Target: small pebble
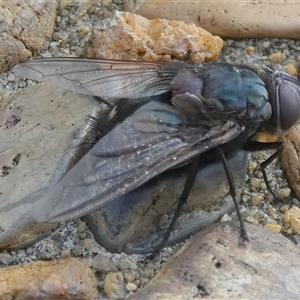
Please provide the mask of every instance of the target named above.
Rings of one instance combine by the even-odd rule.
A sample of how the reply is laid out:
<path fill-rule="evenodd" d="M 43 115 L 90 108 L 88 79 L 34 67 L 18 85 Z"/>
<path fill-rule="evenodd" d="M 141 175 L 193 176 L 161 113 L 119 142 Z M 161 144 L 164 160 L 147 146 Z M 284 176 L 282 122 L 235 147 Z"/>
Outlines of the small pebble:
<path fill-rule="evenodd" d="M 65 249 L 64 248 L 61 252 L 61 258 L 64 259 L 72 257 L 71 256 L 71 254 L 69 250 Z"/>
<path fill-rule="evenodd" d="M 68 10 L 66 9 L 62 9 L 61 11 L 61 15 L 65 17 L 69 14 Z"/>
<path fill-rule="evenodd" d="M 153 275 L 153 270 L 151 269 L 145 268 L 142 274 L 142 277 L 149 278 Z"/>
<path fill-rule="evenodd" d="M 128 292 L 132 292 L 136 291 L 138 287 L 133 283 L 127 283 L 126 285 L 126 289 Z"/>
<path fill-rule="evenodd" d="M 123 273 L 125 281 L 128 283 L 134 282 L 136 278 L 137 277 L 133 274 L 129 272 L 125 272 Z"/>
<path fill-rule="evenodd" d="M 276 210 L 273 206 L 269 205 L 268 206 L 268 212 L 272 215 L 276 214 Z"/>
<path fill-rule="evenodd" d="M 285 212 L 289 209 L 289 205 L 285 205 L 287 204 L 283 205 L 280 207 L 280 211 L 284 213 Z"/>
<path fill-rule="evenodd" d="M 147 285 L 145 284 L 149 283 L 150 279 L 145 277 L 141 277 L 140 280 L 142 285 Z"/>
<path fill-rule="evenodd" d="M 294 65 L 290 63 L 291 64 L 286 65 L 285 68 L 286 72 L 293 76 L 297 77 L 298 73 L 298 72 Z"/>
<path fill-rule="evenodd" d="M 250 183 L 251 187 L 257 189 L 260 185 L 260 180 L 256 178 L 251 178 Z"/>
<path fill-rule="evenodd" d="M 37 259 L 42 260 L 47 260 L 51 258 L 52 258 L 52 254 L 46 251 L 43 250 L 37 253 Z"/>
<path fill-rule="evenodd" d="M 267 58 L 273 63 L 279 63 L 279 62 L 283 61 L 283 54 L 280 52 L 276 52 L 272 54 Z"/>
<path fill-rule="evenodd" d="M 89 33 L 90 32 L 90 28 L 89 27 L 84 25 L 85 26 L 81 26 L 78 30 L 78 32 L 84 35 Z"/>
<path fill-rule="evenodd" d="M 281 226 L 277 224 L 267 223 L 269 224 L 265 224 L 264 227 L 265 228 L 272 231 L 276 233 L 279 233 L 281 230 Z"/>
<path fill-rule="evenodd" d="M 247 46 L 249 47 L 246 47 L 246 52 L 248 55 L 252 55 L 255 51 L 255 47 L 251 46 Z"/>
<path fill-rule="evenodd" d="M 113 1 L 111 0 L 103 0 L 102 2 L 102 6 L 107 6 Z"/>
<path fill-rule="evenodd" d="M 83 233 L 86 229 L 87 226 L 85 222 L 80 222 L 78 226 L 78 233 Z"/>
<path fill-rule="evenodd" d="M 34 252 L 32 248 L 30 247 L 29 246 L 26 250 L 26 254 L 28 255 L 32 255 Z"/>
<path fill-rule="evenodd" d="M 134 282 L 135 285 L 140 286 L 141 284 L 141 280 L 140 279 L 136 279 Z"/>
<path fill-rule="evenodd" d="M 13 260 L 12 256 L 8 253 L 0 253 L 0 262 L 5 265 L 6 265 L 10 264 Z"/>
<path fill-rule="evenodd" d="M 252 204 L 254 205 L 258 205 L 262 202 L 263 198 L 263 196 L 261 195 L 256 195 L 252 197 L 251 200 Z"/>
<path fill-rule="evenodd" d="M 8 81 L 12 81 L 11 82 L 15 81 L 15 77 L 14 73 L 11 73 L 8 77 Z"/>
<path fill-rule="evenodd" d="M 137 270 L 138 269 L 138 265 L 134 262 L 132 262 L 129 264 L 129 268 L 132 270 Z"/>
<path fill-rule="evenodd" d="M 300 210 L 298 207 L 294 206 L 288 210 L 284 213 L 283 218 L 285 225 L 286 228 L 291 228 L 295 233 L 300 234 Z"/>
<path fill-rule="evenodd" d="M 270 41 L 265 41 L 262 43 L 262 47 L 266 49 L 267 48 L 270 46 Z"/>
<path fill-rule="evenodd" d="M 249 174 L 252 174 L 257 168 L 257 163 L 253 161 L 250 161 L 248 165 L 248 170 Z"/>
<path fill-rule="evenodd" d="M 266 190 L 267 188 L 266 183 L 264 182 L 265 181 L 261 182 L 259 186 L 261 188 L 259 189 Z"/>
<path fill-rule="evenodd" d="M 94 257 L 92 265 L 95 270 L 102 273 L 115 272 L 119 271 L 118 270 L 118 269 L 114 262 L 113 262 L 108 258 L 105 256 L 101 254 L 99 254 Z"/>
<path fill-rule="evenodd" d="M 258 177 L 256 178 L 262 179 L 263 178 L 263 174 L 260 170 L 260 172 L 258 172 L 256 176 Z"/>
<path fill-rule="evenodd" d="M 280 189 L 278 192 L 278 196 L 281 200 L 282 199 L 289 197 L 291 193 L 291 189 L 289 188 L 283 188 L 285 189 Z"/>
<path fill-rule="evenodd" d="M 231 215 L 230 217 L 226 212 L 221 219 L 221 222 L 231 221 L 232 219 Z"/>
<path fill-rule="evenodd" d="M 124 278 L 122 273 L 121 272 L 118 272 L 114 273 L 110 273 L 106 275 L 104 282 L 104 290 L 111 300 L 118 299 L 122 299 L 126 297 L 127 293 L 125 286 Z"/>
<path fill-rule="evenodd" d="M 87 238 L 83 240 L 83 246 L 90 252 L 97 253 L 98 251 L 98 246 L 94 240 L 90 238 Z"/>
<path fill-rule="evenodd" d="M 82 240 L 86 238 L 87 236 L 88 235 L 84 232 L 79 234 L 79 238 Z"/>
<path fill-rule="evenodd" d="M 247 222 L 257 225 L 259 224 L 258 220 L 251 216 L 249 216 L 246 218 Z"/>
<path fill-rule="evenodd" d="M 120 261 L 119 263 L 119 267 L 122 271 L 126 270 L 130 268 L 130 263 L 127 261 Z"/>

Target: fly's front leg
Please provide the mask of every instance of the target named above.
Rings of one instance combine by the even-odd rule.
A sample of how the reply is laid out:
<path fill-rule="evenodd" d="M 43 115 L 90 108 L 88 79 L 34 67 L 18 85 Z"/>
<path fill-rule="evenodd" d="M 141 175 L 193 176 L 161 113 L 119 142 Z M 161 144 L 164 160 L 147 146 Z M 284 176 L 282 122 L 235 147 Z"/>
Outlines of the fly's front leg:
<path fill-rule="evenodd" d="M 274 160 L 278 158 L 283 148 L 283 143 L 281 142 L 265 143 L 253 141 L 249 143 L 244 147 L 244 150 L 253 152 L 256 151 L 262 151 L 275 150 L 275 154 L 274 152 L 270 157 L 260 164 L 260 168 L 262 172 L 264 180 L 268 189 L 272 195 L 275 199 L 278 199 L 278 197 L 274 191 L 273 190 L 268 180 L 266 170 L 267 166 L 269 166 Z"/>

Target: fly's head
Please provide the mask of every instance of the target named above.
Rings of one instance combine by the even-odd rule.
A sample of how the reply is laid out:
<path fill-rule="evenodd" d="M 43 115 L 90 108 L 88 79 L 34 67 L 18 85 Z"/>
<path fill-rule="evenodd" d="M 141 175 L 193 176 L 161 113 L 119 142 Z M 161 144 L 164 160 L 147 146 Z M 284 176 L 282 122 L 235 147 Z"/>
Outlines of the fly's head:
<path fill-rule="evenodd" d="M 266 127 L 272 132 L 276 134 L 284 132 L 289 130 L 295 126 L 300 123 L 300 82 L 297 78 L 292 76 L 288 74 L 282 69 L 277 66 L 268 66 L 266 72 L 267 77 L 266 81 L 267 87 L 269 94 L 269 100 L 272 107 L 272 114 L 270 118 L 267 122 Z"/>

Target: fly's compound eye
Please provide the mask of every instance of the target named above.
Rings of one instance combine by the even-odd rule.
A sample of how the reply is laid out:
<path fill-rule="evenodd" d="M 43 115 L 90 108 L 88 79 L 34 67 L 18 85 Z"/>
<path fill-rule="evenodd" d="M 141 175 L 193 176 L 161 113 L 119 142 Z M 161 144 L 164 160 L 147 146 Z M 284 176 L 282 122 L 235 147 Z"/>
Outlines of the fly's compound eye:
<path fill-rule="evenodd" d="M 272 115 L 269 121 L 272 131 L 278 132 L 287 131 L 300 122 L 300 81 L 294 77 L 282 71 L 275 71 L 272 75 L 272 77 L 269 88 L 269 92 L 270 102 L 272 106 Z"/>

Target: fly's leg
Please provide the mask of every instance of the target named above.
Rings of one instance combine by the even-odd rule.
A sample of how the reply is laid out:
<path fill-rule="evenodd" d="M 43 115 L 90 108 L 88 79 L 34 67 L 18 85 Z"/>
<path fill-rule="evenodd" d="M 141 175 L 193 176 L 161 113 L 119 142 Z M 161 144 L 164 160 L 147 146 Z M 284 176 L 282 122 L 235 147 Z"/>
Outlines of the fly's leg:
<path fill-rule="evenodd" d="M 217 150 L 221 159 L 226 175 L 228 181 L 230 192 L 230 194 L 234 202 L 240 224 L 241 232 L 241 243 L 244 244 L 245 242 L 249 242 L 249 239 L 246 230 L 244 222 L 242 218 L 237 199 L 237 196 L 236 189 L 233 177 L 230 169 L 227 163 L 227 161 L 222 148 L 218 147 Z"/>
<path fill-rule="evenodd" d="M 283 147 L 283 143 L 281 142 L 268 143 L 264 143 L 253 141 L 252 141 L 245 145 L 244 148 L 247 151 L 255 152 L 253 151 L 264 151 L 273 150 L 277 151 L 270 156 L 270 157 L 260 164 L 260 168 L 262 172 L 265 183 L 268 189 L 274 198 L 274 199 L 278 199 L 278 197 L 274 191 L 273 190 L 268 180 L 266 171 L 266 167 L 270 165 L 275 159 L 277 159 Z"/>
<path fill-rule="evenodd" d="M 273 190 L 268 180 L 266 171 L 266 167 L 272 163 L 275 159 L 277 159 L 281 151 L 281 150 L 282 149 L 278 150 L 267 159 L 263 162 L 260 164 L 260 168 L 262 172 L 264 180 L 268 189 L 274 198 L 276 199 L 278 198 L 274 191 Z"/>
<path fill-rule="evenodd" d="M 151 255 L 151 257 L 152 257 L 156 256 L 161 249 L 166 245 L 171 234 L 179 217 L 182 210 L 184 204 L 186 203 L 191 190 L 194 184 L 198 169 L 198 167 L 200 160 L 200 156 L 196 156 L 198 157 L 194 158 L 190 165 L 190 169 L 187 176 L 185 183 L 184 188 L 180 197 L 178 203 L 175 213 L 169 226 L 165 234 L 163 239 L 159 245 L 153 251 Z"/>

